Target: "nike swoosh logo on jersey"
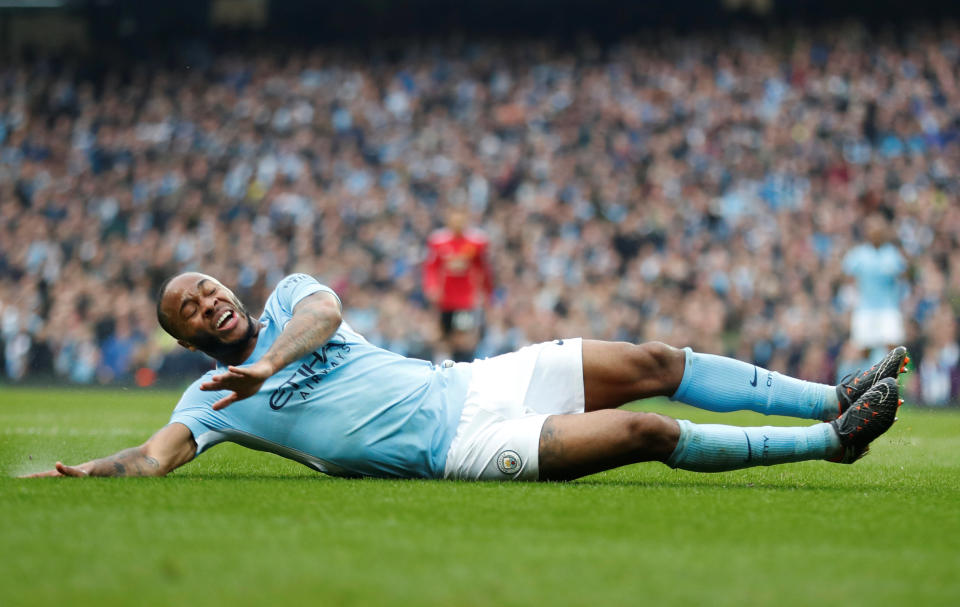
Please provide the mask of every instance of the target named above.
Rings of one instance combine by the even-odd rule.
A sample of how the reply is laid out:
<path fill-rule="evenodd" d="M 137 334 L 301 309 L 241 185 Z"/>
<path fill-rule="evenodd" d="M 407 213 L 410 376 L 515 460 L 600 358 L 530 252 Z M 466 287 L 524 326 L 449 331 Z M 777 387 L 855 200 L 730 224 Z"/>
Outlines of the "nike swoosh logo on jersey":
<path fill-rule="evenodd" d="M 752 387 L 756 387 L 758 378 L 757 369 L 758 368 L 754 367 L 754 376 L 752 381 L 749 382 Z"/>

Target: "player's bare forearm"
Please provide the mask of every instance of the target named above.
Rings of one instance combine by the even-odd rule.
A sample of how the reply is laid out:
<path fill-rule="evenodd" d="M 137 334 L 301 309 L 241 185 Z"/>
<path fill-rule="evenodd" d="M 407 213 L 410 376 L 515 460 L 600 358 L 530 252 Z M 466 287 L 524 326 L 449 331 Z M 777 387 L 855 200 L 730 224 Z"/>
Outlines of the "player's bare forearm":
<path fill-rule="evenodd" d="M 143 445 L 126 449 L 107 457 L 94 460 L 75 466 L 71 466 L 58 462 L 53 470 L 27 475 L 29 477 L 85 477 L 89 476 L 110 477 L 162 476 L 192 459 L 196 452 L 196 444 L 189 429 L 181 423 L 171 423 L 159 430 Z"/>
<path fill-rule="evenodd" d="M 148 455 L 143 451 L 143 447 L 133 447 L 121 451 L 113 455 L 88 462 L 77 467 L 85 472 L 90 476 L 98 476 L 102 477 L 113 476 L 123 477 L 162 476 L 166 473 L 157 459 Z"/>
<path fill-rule="evenodd" d="M 320 292 L 304 300 L 297 305 L 291 318 L 280 335 L 261 360 L 270 365 L 272 374 L 321 347 L 335 334 L 342 321 L 339 303 L 331 294 Z"/>

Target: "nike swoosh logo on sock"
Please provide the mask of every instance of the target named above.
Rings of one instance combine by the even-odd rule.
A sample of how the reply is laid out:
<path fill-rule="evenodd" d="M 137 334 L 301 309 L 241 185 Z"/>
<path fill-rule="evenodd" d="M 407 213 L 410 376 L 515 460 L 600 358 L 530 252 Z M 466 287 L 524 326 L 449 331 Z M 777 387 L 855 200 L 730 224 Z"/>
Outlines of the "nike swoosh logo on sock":
<path fill-rule="evenodd" d="M 758 368 L 754 367 L 754 375 L 753 380 L 749 382 L 752 387 L 756 387 L 758 378 L 757 369 Z"/>

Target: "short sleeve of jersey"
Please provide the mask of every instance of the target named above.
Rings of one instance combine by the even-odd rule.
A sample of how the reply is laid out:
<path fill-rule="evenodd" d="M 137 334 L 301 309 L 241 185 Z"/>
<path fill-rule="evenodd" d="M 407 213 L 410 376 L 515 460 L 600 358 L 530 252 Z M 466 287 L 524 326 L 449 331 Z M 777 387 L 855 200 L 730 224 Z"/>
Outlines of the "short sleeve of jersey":
<path fill-rule="evenodd" d="M 858 246 L 847 252 L 842 261 L 843 270 L 848 275 L 855 275 L 857 272 L 861 261 L 861 247 Z"/>
<path fill-rule="evenodd" d="M 206 374 L 194 383 L 185 391 L 170 418 L 170 423 L 178 422 L 188 427 L 198 445 L 196 456 L 217 442 L 205 441 L 201 437 L 210 433 L 230 427 L 222 412 L 214 411 L 211 406 L 217 401 L 227 395 L 228 391 L 207 392 L 199 389 L 200 384 L 208 380 L 211 374 Z"/>
<path fill-rule="evenodd" d="M 292 274 L 282 280 L 268 299 L 264 311 L 279 322 L 281 328 L 292 318 L 294 309 L 299 302 L 310 295 L 321 291 L 330 293 L 340 302 L 339 298 L 331 288 L 320 283 L 312 277 L 306 274 Z"/>

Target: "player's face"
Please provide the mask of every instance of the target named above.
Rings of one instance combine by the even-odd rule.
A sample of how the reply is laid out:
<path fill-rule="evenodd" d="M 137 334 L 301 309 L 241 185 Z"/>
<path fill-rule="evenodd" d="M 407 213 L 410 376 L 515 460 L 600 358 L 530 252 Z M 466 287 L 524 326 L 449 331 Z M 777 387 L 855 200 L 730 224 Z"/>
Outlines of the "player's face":
<path fill-rule="evenodd" d="M 866 231 L 868 240 L 876 247 L 878 247 L 887 241 L 887 224 L 885 220 L 877 215 L 873 215 L 868 218 L 866 225 Z"/>
<path fill-rule="evenodd" d="M 461 233 L 466 229 L 468 221 L 468 217 L 466 213 L 459 209 L 453 209 L 447 212 L 447 228 L 456 233 Z"/>
<path fill-rule="evenodd" d="M 233 358 L 245 348 L 256 333 L 257 326 L 233 292 L 211 276 L 197 273 L 187 273 L 174 278 L 168 285 L 163 297 L 162 308 L 181 345 L 202 351 L 216 359 Z"/>

